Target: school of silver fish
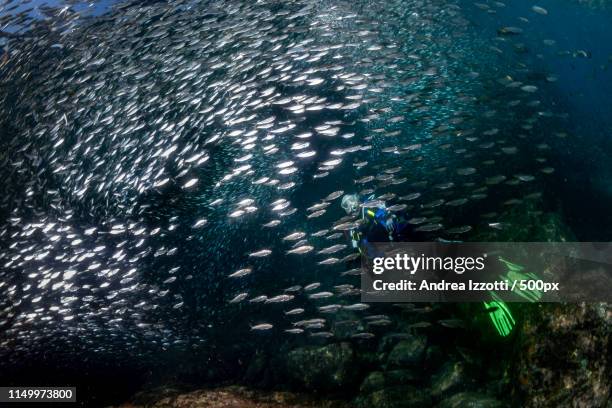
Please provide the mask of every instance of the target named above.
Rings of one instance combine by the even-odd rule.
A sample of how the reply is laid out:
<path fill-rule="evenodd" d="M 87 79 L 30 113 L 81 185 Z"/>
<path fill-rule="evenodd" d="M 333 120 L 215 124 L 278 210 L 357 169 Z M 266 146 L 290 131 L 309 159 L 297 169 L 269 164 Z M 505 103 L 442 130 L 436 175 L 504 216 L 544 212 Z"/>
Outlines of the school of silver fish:
<path fill-rule="evenodd" d="M 499 215 L 509 207 L 542 197 L 542 183 L 556 172 L 548 157 L 555 140 L 569 135 L 549 125 L 564 115 L 538 97 L 555 75 L 535 79 L 516 51 L 525 25 L 538 18 L 550 18 L 553 12 L 534 4 L 521 22 L 503 22 L 487 39 L 475 35 L 465 11 L 483 10 L 483 18 L 494 18 L 499 2 L 392 0 L 386 2 L 229 0 L 208 1 L 178 0 L 170 2 L 121 2 L 97 17 L 68 3 L 58 8 L 5 0 L 0 7 L 0 126 L 1 130 L 0 261 L 0 357 L 15 360 L 51 339 L 59 346 L 74 339 L 100 353 L 128 350 L 141 353 L 143 343 L 164 349 L 205 345 L 211 331 L 225 329 L 233 322 L 252 335 L 302 336 L 331 340 L 341 337 L 361 342 L 393 328 L 393 318 L 360 301 L 358 253 L 350 244 L 346 232 L 360 225 L 360 216 L 346 215 L 339 203 L 344 194 L 372 195 L 394 212 L 407 214 L 410 229 L 423 240 L 460 239 L 513 227 L 500 221 Z"/>

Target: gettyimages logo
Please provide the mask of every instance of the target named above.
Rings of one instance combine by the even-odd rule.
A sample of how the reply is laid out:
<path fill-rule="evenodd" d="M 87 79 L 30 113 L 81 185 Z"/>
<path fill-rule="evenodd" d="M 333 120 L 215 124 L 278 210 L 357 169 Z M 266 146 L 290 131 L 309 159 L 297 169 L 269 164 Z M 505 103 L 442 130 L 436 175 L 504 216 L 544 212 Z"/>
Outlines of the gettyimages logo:
<path fill-rule="evenodd" d="M 406 254 L 397 254 L 393 257 L 375 257 L 372 261 L 372 270 L 374 274 L 379 275 L 383 273 L 387 270 L 404 271 L 412 275 L 419 271 L 427 272 L 444 271 L 451 271 L 457 274 L 462 274 L 468 271 L 482 271 L 485 267 L 485 260 L 487 254 L 477 257 L 454 257 L 426 256 L 423 254 L 417 257 Z"/>

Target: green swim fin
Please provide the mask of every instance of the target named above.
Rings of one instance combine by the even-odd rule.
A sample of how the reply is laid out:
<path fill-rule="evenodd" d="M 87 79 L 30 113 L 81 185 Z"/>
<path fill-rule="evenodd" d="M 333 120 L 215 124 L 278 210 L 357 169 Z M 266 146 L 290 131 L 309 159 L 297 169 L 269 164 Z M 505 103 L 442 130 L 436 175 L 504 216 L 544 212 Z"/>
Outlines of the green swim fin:
<path fill-rule="evenodd" d="M 508 282 L 511 287 L 514 282 L 525 280 L 539 280 L 538 276 L 529 272 L 523 272 L 525 268 L 499 257 L 499 260 L 507 266 L 508 271 L 505 276 L 501 275 L 500 278 Z M 523 290 L 517 285 L 514 290 L 514 293 L 530 302 L 536 302 L 542 298 L 542 291 L 535 289 L 527 289 Z"/>
<path fill-rule="evenodd" d="M 505 337 L 511 333 L 515 325 L 515 321 L 510 310 L 505 302 L 499 298 L 499 296 L 493 292 L 491 292 L 492 301 L 488 302 L 484 302 L 485 309 L 489 314 L 489 316 L 495 328 L 500 336 Z"/>

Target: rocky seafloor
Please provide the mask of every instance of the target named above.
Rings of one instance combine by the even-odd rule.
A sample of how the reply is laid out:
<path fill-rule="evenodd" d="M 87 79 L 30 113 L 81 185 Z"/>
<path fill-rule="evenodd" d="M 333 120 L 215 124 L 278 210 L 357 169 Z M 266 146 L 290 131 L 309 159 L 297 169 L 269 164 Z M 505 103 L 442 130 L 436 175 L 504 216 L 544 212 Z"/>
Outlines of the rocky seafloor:
<path fill-rule="evenodd" d="M 418 309 L 397 305 L 395 330 L 365 344 L 353 343 L 347 341 L 284 347 L 274 352 L 256 351 L 245 365 L 243 377 L 230 384 L 197 387 L 192 384 L 151 384 L 150 389 L 138 393 L 122 407 L 257 407 L 265 408 L 312 407 L 399 408 L 424 407 L 457 408 L 542 407 L 612 407 L 612 357 L 610 335 L 612 327 L 612 309 L 609 304 L 514 304 L 518 325 L 512 338 L 502 341 L 491 332 L 482 329 L 484 316 L 475 312 L 476 305 L 433 304 L 419 305 Z M 506 215 L 506 222 L 521 226 L 508 231 L 507 241 L 569 241 L 573 238 L 556 213 L 543 214 L 531 208 L 522 207 Z M 415 322 L 434 321 L 437 311 L 443 309 L 447 313 L 451 307 L 455 315 L 469 322 L 466 326 L 450 328 L 441 334 L 424 323 L 420 329 L 414 329 Z"/>
<path fill-rule="evenodd" d="M 212 389 L 205 389 L 188 392 L 182 392 L 175 388 L 162 388 L 141 393 L 135 396 L 133 401 L 120 406 L 120 408 L 152 407 L 159 408 L 182 407 L 186 408 L 190 407 L 241 408 L 308 408 L 312 407 L 329 408 L 345 408 L 351 406 L 346 402 L 342 401 L 324 400 L 305 394 L 286 392 L 265 392 L 238 386 L 229 386 Z"/>

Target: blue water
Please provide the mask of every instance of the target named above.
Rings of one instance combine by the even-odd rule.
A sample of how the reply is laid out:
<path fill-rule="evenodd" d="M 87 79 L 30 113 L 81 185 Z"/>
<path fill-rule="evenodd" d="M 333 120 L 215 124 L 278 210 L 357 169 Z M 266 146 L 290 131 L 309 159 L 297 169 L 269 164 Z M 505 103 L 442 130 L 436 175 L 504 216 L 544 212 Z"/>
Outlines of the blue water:
<path fill-rule="evenodd" d="M 578 241 L 609 240 L 612 236 L 612 217 L 609 210 L 612 206 L 612 165 L 609 160 L 612 152 L 612 7 L 592 8 L 578 2 L 546 0 L 535 2 L 524 0 L 507 2 L 506 7 L 493 7 L 497 14 L 489 15 L 473 6 L 473 18 L 483 36 L 493 36 L 497 29 L 504 26 L 515 26 L 524 29 L 524 33 L 515 40 L 524 43 L 528 51 L 525 60 L 531 71 L 555 76 L 559 79 L 553 83 L 539 82 L 539 97 L 559 112 L 567 113 L 567 118 L 558 118 L 557 123 L 570 135 L 555 148 L 557 158 L 556 175 L 549 186 L 557 200 L 558 210 L 565 214 L 566 221 L 570 224 Z M 530 8 L 535 4 L 546 8 L 549 14 L 545 16 L 534 13 Z M 585 51 L 589 56 L 557 55 L 562 51 L 576 52 Z M 556 41 L 555 46 L 548 46 L 543 43 L 547 38 Z M 530 22 L 522 22 L 519 17 L 526 17 Z"/>
<path fill-rule="evenodd" d="M 558 78 L 558 82 L 547 85 L 544 90 L 560 109 L 571 114 L 571 122 L 597 138 L 593 142 L 609 140 L 612 127 L 612 104 L 609 99 L 612 92 L 612 40 L 612 12 L 612 8 L 593 9 L 572 1 L 561 2 L 549 0 L 536 2 L 550 13 L 544 17 L 531 11 L 532 1 L 516 0 L 502 8 L 496 8 L 498 15 L 482 18 L 484 13 L 476 9 L 474 16 L 482 29 L 483 35 L 491 35 L 500 26 L 517 26 L 525 30 L 519 39 L 529 50 L 530 69 L 538 69 L 555 74 Z M 560 50 L 578 51 L 583 49 L 591 55 L 587 58 L 577 58 L 555 55 Z M 547 46 L 542 42 L 546 39 L 556 40 L 556 46 Z M 527 17 L 531 22 L 523 23 L 518 17 Z M 541 54 L 541 59 L 536 54 Z"/>

